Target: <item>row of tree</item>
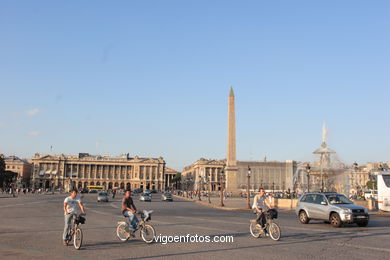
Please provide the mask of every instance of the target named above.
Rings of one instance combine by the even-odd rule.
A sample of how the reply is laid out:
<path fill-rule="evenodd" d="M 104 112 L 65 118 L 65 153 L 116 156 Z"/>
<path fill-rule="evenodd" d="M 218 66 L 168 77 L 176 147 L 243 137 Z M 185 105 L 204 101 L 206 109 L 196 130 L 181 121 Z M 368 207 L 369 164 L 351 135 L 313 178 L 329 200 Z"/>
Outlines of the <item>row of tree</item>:
<path fill-rule="evenodd" d="M 18 174 L 11 171 L 7 171 L 5 165 L 4 157 L 1 154 L 0 156 L 0 188 L 7 188 L 11 186 L 11 184 L 15 182 Z"/>

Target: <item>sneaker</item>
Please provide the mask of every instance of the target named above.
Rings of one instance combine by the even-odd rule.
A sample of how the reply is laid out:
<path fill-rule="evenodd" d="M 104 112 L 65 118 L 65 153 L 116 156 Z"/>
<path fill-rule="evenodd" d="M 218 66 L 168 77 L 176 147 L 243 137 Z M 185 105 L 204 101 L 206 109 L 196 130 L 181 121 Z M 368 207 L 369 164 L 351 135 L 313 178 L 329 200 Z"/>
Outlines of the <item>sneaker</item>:
<path fill-rule="evenodd" d="M 256 228 L 258 229 L 262 229 L 261 225 L 260 224 L 256 224 Z"/>
<path fill-rule="evenodd" d="M 63 241 L 63 245 L 66 246 L 68 246 L 69 241 L 68 243 L 68 241 Z"/>

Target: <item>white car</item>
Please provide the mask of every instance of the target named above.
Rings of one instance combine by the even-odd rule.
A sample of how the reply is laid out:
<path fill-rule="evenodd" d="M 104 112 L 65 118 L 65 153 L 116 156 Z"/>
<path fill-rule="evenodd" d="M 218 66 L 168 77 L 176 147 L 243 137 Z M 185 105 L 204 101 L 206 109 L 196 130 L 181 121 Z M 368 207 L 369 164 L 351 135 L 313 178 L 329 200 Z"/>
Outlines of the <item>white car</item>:
<path fill-rule="evenodd" d="M 151 194 L 149 193 L 145 193 L 145 192 L 141 194 L 139 198 L 140 201 L 148 201 L 150 202 L 152 198 Z"/>

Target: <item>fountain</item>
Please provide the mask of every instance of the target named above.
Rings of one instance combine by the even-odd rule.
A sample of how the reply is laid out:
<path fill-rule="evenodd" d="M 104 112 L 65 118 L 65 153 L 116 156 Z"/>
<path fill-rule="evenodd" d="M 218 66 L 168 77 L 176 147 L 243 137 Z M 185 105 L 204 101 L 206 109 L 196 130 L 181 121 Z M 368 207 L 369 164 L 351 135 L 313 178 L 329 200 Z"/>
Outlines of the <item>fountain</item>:
<path fill-rule="evenodd" d="M 314 162 L 303 162 L 299 163 L 293 177 L 294 190 L 298 195 L 308 191 L 337 192 L 349 195 L 351 191 L 351 186 L 353 171 L 354 170 L 340 161 L 335 151 L 329 148 L 327 142 L 327 133 L 328 133 L 325 123 L 322 129 L 322 140 L 321 147 L 315 150 L 313 154 L 319 155 L 319 160 Z"/>

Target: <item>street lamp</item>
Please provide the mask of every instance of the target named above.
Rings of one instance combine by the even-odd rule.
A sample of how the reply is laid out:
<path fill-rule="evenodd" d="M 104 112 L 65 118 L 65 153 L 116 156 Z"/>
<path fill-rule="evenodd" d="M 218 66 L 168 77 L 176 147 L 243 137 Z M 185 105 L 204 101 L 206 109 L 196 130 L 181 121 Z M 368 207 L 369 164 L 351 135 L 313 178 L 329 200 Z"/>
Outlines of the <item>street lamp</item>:
<path fill-rule="evenodd" d="M 224 188 L 223 185 L 224 171 L 225 165 L 224 165 L 221 171 L 219 180 L 220 184 L 220 199 L 221 201 L 220 206 L 222 207 L 224 206 L 223 199 L 223 192 Z"/>
<path fill-rule="evenodd" d="M 54 183 L 53 176 L 51 176 L 50 180 L 51 178 L 51 190 L 54 194 Z"/>
<path fill-rule="evenodd" d="M 274 186 L 275 188 L 275 183 L 273 181 L 272 186 L 273 194 L 275 193 L 275 189 Z"/>
<path fill-rule="evenodd" d="M 206 178 L 208 189 L 208 201 L 210 205 L 211 203 L 211 197 L 210 199 L 211 195 L 211 174 L 210 171 L 207 180 Z"/>
<path fill-rule="evenodd" d="M 359 196 L 359 192 L 360 192 L 358 185 L 359 186 L 357 181 L 356 180 L 356 176 L 357 178 L 356 174 L 358 169 L 358 165 L 355 161 L 353 164 L 353 169 L 354 173 L 353 171 L 354 176 L 353 177 L 353 182 L 352 184 L 355 188 L 356 186 L 356 195 Z"/>
<path fill-rule="evenodd" d="M 308 162 L 306 166 L 307 181 L 308 185 L 307 183 L 307 192 L 311 192 L 309 190 L 310 180 L 310 176 L 311 168 Z"/>
<path fill-rule="evenodd" d="M 201 177 L 202 179 L 201 175 L 197 176 L 199 177 L 198 186 L 198 200 L 201 201 L 201 193 L 200 195 L 201 191 L 201 181 L 202 183 Z"/>
<path fill-rule="evenodd" d="M 251 209 L 250 202 L 250 192 L 249 188 L 250 184 L 251 170 L 250 166 L 248 164 L 247 180 L 247 208 L 250 209 Z"/>

